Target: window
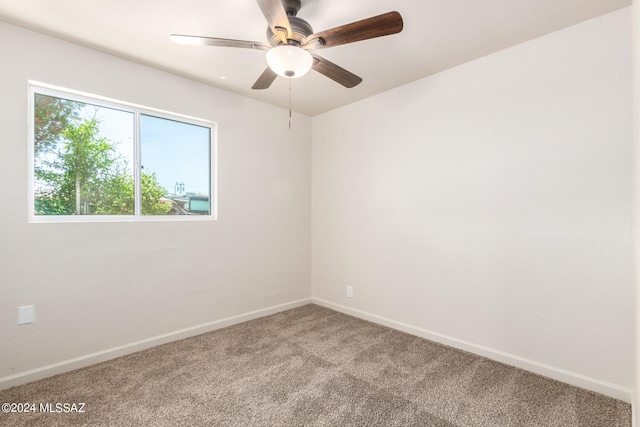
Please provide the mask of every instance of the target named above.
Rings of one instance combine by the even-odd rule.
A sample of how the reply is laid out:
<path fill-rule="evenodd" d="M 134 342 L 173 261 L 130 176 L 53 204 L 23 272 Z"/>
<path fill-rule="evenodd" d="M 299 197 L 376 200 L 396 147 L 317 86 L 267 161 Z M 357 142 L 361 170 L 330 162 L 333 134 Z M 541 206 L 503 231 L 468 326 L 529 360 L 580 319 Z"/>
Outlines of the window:
<path fill-rule="evenodd" d="M 81 220 L 182 219 L 215 219 L 215 127 L 213 123 L 38 84 L 30 84 L 32 198 L 31 219 L 35 221 Z"/>

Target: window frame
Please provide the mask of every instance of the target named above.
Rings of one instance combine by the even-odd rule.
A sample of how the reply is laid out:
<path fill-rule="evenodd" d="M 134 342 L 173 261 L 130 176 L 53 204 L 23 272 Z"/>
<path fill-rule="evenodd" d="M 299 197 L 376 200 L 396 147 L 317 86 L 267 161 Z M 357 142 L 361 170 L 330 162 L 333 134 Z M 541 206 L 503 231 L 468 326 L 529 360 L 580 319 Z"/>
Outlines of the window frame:
<path fill-rule="evenodd" d="M 212 121 L 198 118 L 97 95 L 29 80 L 28 85 L 28 152 L 29 165 L 28 194 L 28 222 L 33 223 L 86 222 L 191 221 L 208 221 L 217 220 L 217 123 Z M 134 204 L 134 214 L 130 215 L 35 215 L 35 153 L 34 130 L 35 98 L 36 94 L 44 95 L 98 106 L 128 112 L 134 115 L 133 144 Z M 145 115 L 202 127 L 208 128 L 210 137 L 209 179 L 210 185 L 210 214 L 186 215 L 143 215 L 141 211 L 141 142 L 140 115 Z"/>

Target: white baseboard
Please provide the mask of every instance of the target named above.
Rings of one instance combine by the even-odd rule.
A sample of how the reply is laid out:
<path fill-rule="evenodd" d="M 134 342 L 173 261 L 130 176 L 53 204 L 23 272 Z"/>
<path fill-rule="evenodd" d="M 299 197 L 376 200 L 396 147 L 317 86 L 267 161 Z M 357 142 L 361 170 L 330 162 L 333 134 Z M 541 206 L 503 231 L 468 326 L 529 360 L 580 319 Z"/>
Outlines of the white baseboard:
<path fill-rule="evenodd" d="M 640 415 L 638 412 L 638 399 L 637 390 L 632 392 L 632 427 L 637 427 L 640 423 Z"/>
<path fill-rule="evenodd" d="M 147 339 L 89 354 L 4 377 L 0 378 L 0 390 L 34 381 L 88 366 L 170 342 L 205 333 L 250 320 L 266 316 L 308 304 L 312 302 L 310 298 L 303 299 L 214 321 L 160 335 Z"/>
<path fill-rule="evenodd" d="M 586 376 L 551 366 L 518 356 L 472 343 L 379 316 L 318 298 L 311 297 L 313 303 L 356 317 L 398 330 L 452 347 L 478 355 L 559 381 L 621 400 L 628 403 L 632 403 L 633 391 L 627 388 Z"/>
<path fill-rule="evenodd" d="M 93 353 L 0 378 L 0 390 L 34 381 L 95 364 L 163 344 L 197 335 L 294 308 L 311 303 L 317 304 L 356 317 L 469 352 L 566 383 L 612 397 L 630 403 L 632 402 L 633 391 L 623 387 L 507 353 L 482 346 L 362 311 L 314 297 L 311 297 L 238 315 L 191 327 L 121 346 Z"/>

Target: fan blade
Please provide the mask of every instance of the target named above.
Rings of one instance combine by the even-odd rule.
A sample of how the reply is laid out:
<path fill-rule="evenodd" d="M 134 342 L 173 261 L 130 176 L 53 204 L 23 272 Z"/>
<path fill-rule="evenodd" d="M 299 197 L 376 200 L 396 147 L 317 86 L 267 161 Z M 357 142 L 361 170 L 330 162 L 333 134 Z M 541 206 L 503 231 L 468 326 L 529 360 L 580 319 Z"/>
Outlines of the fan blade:
<path fill-rule="evenodd" d="M 272 47 L 263 43 L 250 41 L 227 39 L 187 35 L 171 34 L 170 39 L 175 43 L 184 45 L 205 46 L 232 47 L 241 48 L 257 49 L 262 50 L 267 50 Z"/>
<path fill-rule="evenodd" d="M 314 61 L 313 69 L 338 83 L 348 88 L 351 88 L 356 86 L 362 82 L 362 78 L 323 58 L 317 55 L 313 55 Z"/>
<path fill-rule="evenodd" d="M 303 47 L 313 49 L 326 48 L 388 35 L 399 33 L 403 28 L 403 20 L 400 14 L 394 11 L 355 22 L 313 34 L 308 37 L 308 43 Z"/>
<path fill-rule="evenodd" d="M 270 86 L 276 78 L 277 74 L 271 70 L 268 66 L 251 88 L 253 89 L 260 90 L 269 88 Z"/>
<path fill-rule="evenodd" d="M 256 0 L 271 29 L 275 35 L 277 35 L 283 44 L 288 44 L 287 38 L 293 35 L 287 14 L 282 3 L 282 0 Z"/>

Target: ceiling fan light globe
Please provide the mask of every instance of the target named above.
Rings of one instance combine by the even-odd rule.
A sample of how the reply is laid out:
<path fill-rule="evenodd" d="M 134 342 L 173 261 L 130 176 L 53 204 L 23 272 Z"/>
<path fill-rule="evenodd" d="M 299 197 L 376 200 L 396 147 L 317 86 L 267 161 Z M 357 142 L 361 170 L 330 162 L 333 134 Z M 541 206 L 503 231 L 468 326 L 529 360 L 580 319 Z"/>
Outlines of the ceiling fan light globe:
<path fill-rule="evenodd" d="M 290 45 L 280 45 L 269 50 L 266 55 L 267 62 L 272 71 L 283 77 L 290 78 L 297 78 L 306 74 L 311 68 L 313 64 L 313 57 L 309 52 L 299 47 Z"/>

